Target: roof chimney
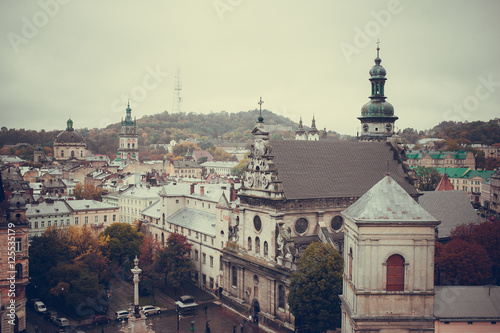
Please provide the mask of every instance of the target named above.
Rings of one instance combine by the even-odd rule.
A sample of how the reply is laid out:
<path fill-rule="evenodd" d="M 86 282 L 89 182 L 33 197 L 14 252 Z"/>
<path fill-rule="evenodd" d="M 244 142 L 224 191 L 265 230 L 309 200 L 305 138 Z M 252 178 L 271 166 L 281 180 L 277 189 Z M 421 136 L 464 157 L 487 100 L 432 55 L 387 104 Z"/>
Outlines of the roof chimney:
<path fill-rule="evenodd" d="M 200 186 L 200 196 L 203 196 L 204 194 L 204 186 Z"/>
<path fill-rule="evenodd" d="M 230 201 L 232 202 L 236 200 L 236 191 L 234 187 L 234 183 L 231 183 L 230 192 Z"/>

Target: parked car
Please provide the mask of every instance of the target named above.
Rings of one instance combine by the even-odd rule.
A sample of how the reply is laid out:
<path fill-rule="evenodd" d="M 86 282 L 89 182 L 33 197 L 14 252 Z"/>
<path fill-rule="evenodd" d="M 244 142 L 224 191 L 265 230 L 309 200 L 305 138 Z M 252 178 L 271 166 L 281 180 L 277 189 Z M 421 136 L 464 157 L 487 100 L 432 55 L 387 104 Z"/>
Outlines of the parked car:
<path fill-rule="evenodd" d="M 58 317 L 60 318 L 56 318 L 54 321 L 55 324 L 60 327 L 66 327 L 70 325 L 68 319 L 63 317 Z"/>
<path fill-rule="evenodd" d="M 115 313 L 116 319 L 117 320 L 119 321 L 128 320 L 129 311 L 125 310 L 120 310 Z"/>
<path fill-rule="evenodd" d="M 35 311 L 42 313 L 46 311 L 47 309 L 45 305 L 42 301 L 37 301 L 35 302 L 34 303 L 34 307 Z"/>
<path fill-rule="evenodd" d="M 161 312 L 161 308 L 156 306 L 151 305 L 147 305 L 142 307 L 142 310 L 145 316 L 153 315 L 162 313 Z"/>
<path fill-rule="evenodd" d="M 111 318 L 104 315 L 96 315 L 94 318 L 92 323 L 95 325 L 103 324 L 108 323 L 111 321 Z"/>
<path fill-rule="evenodd" d="M 45 311 L 44 314 L 44 319 L 51 322 L 55 321 L 55 319 L 61 317 L 56 311 L 52 311 L 53 310 L 49 311 Z"/>

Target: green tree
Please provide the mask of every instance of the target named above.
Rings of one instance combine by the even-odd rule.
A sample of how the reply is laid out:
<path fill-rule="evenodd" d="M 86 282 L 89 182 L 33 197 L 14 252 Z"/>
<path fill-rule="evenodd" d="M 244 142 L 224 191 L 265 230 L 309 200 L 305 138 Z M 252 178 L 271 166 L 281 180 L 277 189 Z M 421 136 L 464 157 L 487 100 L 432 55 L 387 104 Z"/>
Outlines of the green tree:
<path fill-rule="evenodd" d="M 439 183 L 442 177 L 442 175 L 438 172 L 436 168 L 421 166 L 414 168 L 415 175 L 417 179 L 418 190 L 423 191 L 434 191 Z"/>
<path fill-rule="evenodd" d="M 113 263 L 121 267 L 123 263 L 127 261 L 131 262 L 137 254 L 139 256 L 139 250 L 144 236 L 142 232 L 139 232 L 137 227 L 127 223 L 119 223 L 117 222 L 105 229 L 102 234 L 108 239 L 103 251 L 108 259 Z"/>
<path fill-rule="evenodd" d="M 233 174 L 241 177 L 242 176 L 244 171 L 247 167 L 249 163 L 248 154 L 246 154 L 244 158 L 240 160 L 238 164 L 234 167 L 232 168 L 232 172 Z"/>
<path fill-rule="evenodd" d="M 193 265 L 189 256 L 193 244 L 187 242 L 187 237 L 177 233 L 171 233 L 167 239 L 166 246 L 158 251 L 154 260 L 154 270 L 158 273 L 163 275 L 165 287 L 170 280 L 170 284 L 176 288 L 180 286 L 182 281 L 188 278 L 193 271 Z"/>
<path fill-rule="evenodd" d="M 327 330 L 334 330 L 341 326 L 341 312 L 339 296 L 342 292 L 343 259 L 338 251 L 331 245 L 318 242 L 313 242 L 307 248 L 298 262 L 298 267 L 297 271 L 293 272 L 290 279 L 290 289 L 288 297 L 288 302 L 292 314 L 296 317 L 297 321 L 309 326 L 312 332 L 324 332 Z"/>

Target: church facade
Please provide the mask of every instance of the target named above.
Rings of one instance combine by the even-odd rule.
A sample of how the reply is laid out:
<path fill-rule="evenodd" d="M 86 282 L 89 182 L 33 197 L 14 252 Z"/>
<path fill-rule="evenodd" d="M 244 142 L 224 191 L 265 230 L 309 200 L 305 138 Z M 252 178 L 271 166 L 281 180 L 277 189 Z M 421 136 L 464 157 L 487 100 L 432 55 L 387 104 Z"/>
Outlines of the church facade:
<path fill-rule="evenodd" d="M 368 142 L 285 140 L 269 140 L 269 133 L 264 130 L 264 123 L 261 117 L 252 133 L 254 140 L 249 157 L 249 164 L 244 173 L 242 186 L 238 194 L 240 203 L 231 222 L 228 244 L 223 253 L 223 298 L 226 303 L 243 312 L 258 318 L 277 328 L 294 329 L 295 319 L 289 309 L 286 298 L 289 290 L 291 272 L 296 269 L 297 260 L 308 245 L 315 240 L 333 244 L 338 250 L 343 251 L 343 237 L 344 219 L 340 213 L 355 202 L 389 170 L 399 184 L 409 193 L 416 196 L 416 191 L 405 168 L 393 147 L 385 142 Z"/>

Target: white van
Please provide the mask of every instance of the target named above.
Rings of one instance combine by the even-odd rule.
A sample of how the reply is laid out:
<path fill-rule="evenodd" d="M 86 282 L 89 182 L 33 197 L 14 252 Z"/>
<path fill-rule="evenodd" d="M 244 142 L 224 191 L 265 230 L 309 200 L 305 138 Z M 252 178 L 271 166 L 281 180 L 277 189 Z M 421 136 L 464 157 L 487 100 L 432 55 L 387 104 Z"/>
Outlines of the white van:
<path fill-rule="evenodd" d="M 35 311 L 40 312 L 42 313 L 46 311 L 47 309 L 45 305 L 42 301 L 38 301 L 34 302 L 34 307 Z"/>

